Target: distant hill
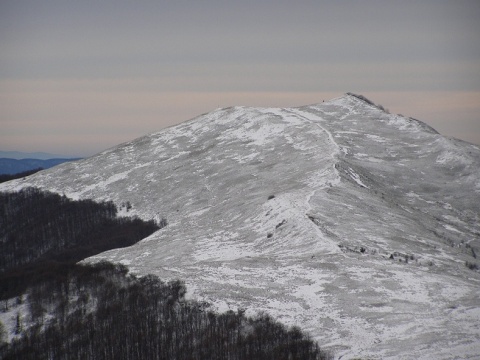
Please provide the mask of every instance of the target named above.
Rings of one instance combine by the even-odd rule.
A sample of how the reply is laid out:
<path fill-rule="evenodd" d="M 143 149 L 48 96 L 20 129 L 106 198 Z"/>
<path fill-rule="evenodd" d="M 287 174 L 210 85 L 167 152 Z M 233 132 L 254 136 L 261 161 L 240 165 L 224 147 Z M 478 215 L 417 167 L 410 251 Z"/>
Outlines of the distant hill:
<path fill-rule="evenodd" d="M 30 152 L 8 151 L 0 151 L 0 158 L 21 159 L 39 159 L 43 160 L 63 158 L 67 158 L 67 156 L 56 154 L 41 152 Z"/>
<path fill-rule="evenodd" d="M 10 175 L 19 173 L 31 170 L 40 168 L 47 169 L 65 162 L 76 160 L 79 158 L 70 159 L 66 158 L 55 158 L 43 160 L 43 159 L 30 158 L 24 159 L 4 158 L 0 158 L 0 174 L 5 174 Z"/>

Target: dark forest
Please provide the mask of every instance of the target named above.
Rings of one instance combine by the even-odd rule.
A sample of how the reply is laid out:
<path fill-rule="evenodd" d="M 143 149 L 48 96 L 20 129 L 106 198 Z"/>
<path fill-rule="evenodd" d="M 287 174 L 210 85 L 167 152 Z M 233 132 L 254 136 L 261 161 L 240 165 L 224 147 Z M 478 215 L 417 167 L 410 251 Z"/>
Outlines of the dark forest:
<path fill-rule="evenodd" d="M 0 282 L 2 286 L 0 292 L 0 299 L 16 296 L 24 290 L 25 285 L 39 276 L 58 271 L 59 267 L 75 263 L 88 257 L 110 249 L 130 246 L 166 225 L 166 220 L 161 221 L 161 227 L 153 221 L 146 222 L 136 218 L 117 218 L 117 207 L 111 202 L 97 203 L 91 200 L 73 201 L 67 197 L 33 188 L 27 188 L 15 193 L 0 193 Z"/>

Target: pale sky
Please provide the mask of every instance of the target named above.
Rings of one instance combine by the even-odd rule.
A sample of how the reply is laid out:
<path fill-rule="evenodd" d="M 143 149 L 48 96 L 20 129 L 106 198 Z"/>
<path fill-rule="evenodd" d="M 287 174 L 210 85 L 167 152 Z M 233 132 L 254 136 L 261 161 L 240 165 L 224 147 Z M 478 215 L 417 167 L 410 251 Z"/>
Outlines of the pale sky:
<path fill-rule="evenodd" d="M 480 1 L 405 0 L 401 1 L 261 1 L 134 1 L 112 0 L 100 1 L 0 0 L 0 151 L 42 151 L 71 156 L 88 156 L 115 145 L 181 122 L 219 107 L 235 105 L 270 106 L 297 106 L 321 102 L 349 92 L 360 93 L 393 112 L 414 117 L 427 123 L 443 134 L 480 144 Z"/>

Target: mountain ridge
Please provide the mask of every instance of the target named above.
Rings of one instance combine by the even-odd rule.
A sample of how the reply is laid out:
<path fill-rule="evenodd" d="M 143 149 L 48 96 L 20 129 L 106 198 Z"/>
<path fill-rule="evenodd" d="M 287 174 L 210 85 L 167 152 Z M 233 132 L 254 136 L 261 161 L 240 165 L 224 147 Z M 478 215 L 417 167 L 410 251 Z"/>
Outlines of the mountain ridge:
<path fill-rule="evenodd" d="M 89 259 L 95 261 L 106 259 L 125 264 L 133 271 L 142 274 L 154 273 L 164 279 L 183 278 L 190 290 L 189 296 L 214 302 L 218 309 L 255 308 L 272 314 L 287 324 L 299 325 L 338 357 L 377 356 L 384 358 L 451 358 L 453 353 L 472 358 L 479 353 L 480 274 L 466 267 L 465 263 L 476 264 L 480 245 L 480 149 L 474 145 L 443 137 L 418 120 L 392 114 L 357 95 L 347 94 L 324 103 L 294 108 L 265 108 L 235 107 L 219 109 L 186 122 L 120 145 L 87 159 L 62 165 L 29 177 L 0 185 L 2 191 L 37 186 L 75 198 L 91 198 L 132 203 L 131 213 L 147 220 L 167 218 L 170 226 L 129 248 L 112 250 Z"/>
<path fill-rule="evenodd" d="M 26 158 L 22 159 L 4 158 L 0 157 L 0 174 L 12 175 L 31 170 L 38 169 L 45 169 L 50 168 L 65 162 L 78 160 L 81 158 L 58 158 L 42 160 L 43 159 Z"/>
<path fill-rule="evenodd" d="M 23 159 L 36 159 L 43 160 L 56 159 L 60 159 L 73 158 L 71 157 L 56 154 L 41 152 L 32 152 L 10 151 L 0 151 L 0 158 L 8 158 L 20 160 Z"/>

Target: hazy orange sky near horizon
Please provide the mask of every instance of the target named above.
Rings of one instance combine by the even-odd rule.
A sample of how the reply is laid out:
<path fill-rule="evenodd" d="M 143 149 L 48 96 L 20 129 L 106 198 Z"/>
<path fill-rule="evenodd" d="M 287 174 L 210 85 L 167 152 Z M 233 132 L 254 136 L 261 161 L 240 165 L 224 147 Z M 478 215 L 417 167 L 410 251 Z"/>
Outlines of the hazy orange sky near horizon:
<path fill-rule="evenodd" d="M 480 1 L 365 1 L 361 2 L 325 1 L 250 1 L 240 2 L 212 0 L 201 3 L 180 0 L 175 2 L 84 1 L 80 2 L 7 0 L 0 2 L 0 151 L 48 152 L 69 156 L 88 156 L 115 145 L 189 119 L 219 107 L 235 105 L 289 107 L 321 102 L 349 92 L 360 93 L 391 111 L 422 120 L 444 135 L 452 136 L 480 145 Z"/>

